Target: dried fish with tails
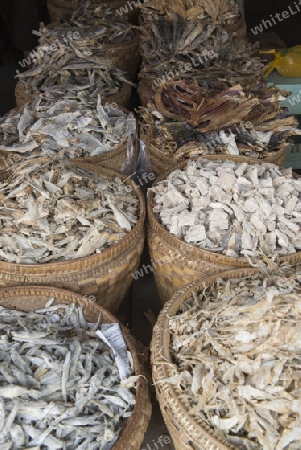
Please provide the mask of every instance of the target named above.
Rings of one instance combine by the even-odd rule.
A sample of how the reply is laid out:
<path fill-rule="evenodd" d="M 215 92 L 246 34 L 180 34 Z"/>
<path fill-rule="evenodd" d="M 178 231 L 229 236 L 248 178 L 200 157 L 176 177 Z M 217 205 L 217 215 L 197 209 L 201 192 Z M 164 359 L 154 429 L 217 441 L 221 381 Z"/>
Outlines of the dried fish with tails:
<path fill-rule="evenodd" d="M 301 447 L 300 420 L 301 405 L 300 386 L 301 375 L 300 352 L 300 265 L 279 270 L 266 275 L 256 271 L 249 270 L 240 276 L 238 271 L 227 272 L 227 275 L 211 277 L 202 283 L 198 282 L 183 291 L 181 301 L 177 297 L 178 309 L 172 313 L 164 311 L 164 319 L 170 333 L 169 356 L 171 363 L 165 378 L 161 378 L 162 370 L 158 368 L 156 382 L 168 396 L 168 385 L 174 387 L 173 395 L 178 397 L 191 442 L 198 442 L 198 436 L 203 436 L 200 426 L 208 433 L 206 444 L 218 445 L 217 440 L 225 448 L 238 448 L 244 450 L 295 450 Z M 162 356 L 154 355 L 158 367 L 167 362 Z M 174 423 L 179 427 L 179 418 L 175 417 Z M 173 409 L 177 401 L 173 396 Z M 160 333 L 158 327 L 154 333 Z M 209 435 L 208 428 L 213 431 Z"/>
<path fill-rule="evenodd" d="M 117 243 L 130 232 L 137 222 L 139 217 L 139 200 L 133 188 L 123 183 L 121 179 L 109 180 L 95 173 L 75 166 L 66 159 L 31 158 L 14 166 L 13 172 L 0 186 L 0 209 L 2 213 L 0 221 L 1 232 L 0 243 L 0 258 L 5 261 L 27 264 L 34 264 L 69 260 L 91 255 Z"/>
<path fill-rule="evenodd" d="M 97 334 L 98 328 L 102 329 L 103 324 L 89 324 L 83 316 L 82 308 L 74 305 L 52 304 L 53 298 L 40 310 L 35 310 L 28 313 L 2 307 L 0 311 L 0 338 L 2 342 L 0 372 L 0 410 L 1 416 L 0 447 L 10 449 L 45 448 L 61 450 L 89 449 L 108 450 L 113 447 L 126 421 L 132 414 L 136 403 L 135 386 L 129 388 L 121 385 L 121 375 L 113 351 Z M 128 363 L 127 376 L 131 375 L 130 363 Z M 26 370 L 20 369 L 20 362 L 24 362 Z M 30 338 L 39 335 L 39 340 Z M 36 386 L 30 387 L 33 379 Z"/>

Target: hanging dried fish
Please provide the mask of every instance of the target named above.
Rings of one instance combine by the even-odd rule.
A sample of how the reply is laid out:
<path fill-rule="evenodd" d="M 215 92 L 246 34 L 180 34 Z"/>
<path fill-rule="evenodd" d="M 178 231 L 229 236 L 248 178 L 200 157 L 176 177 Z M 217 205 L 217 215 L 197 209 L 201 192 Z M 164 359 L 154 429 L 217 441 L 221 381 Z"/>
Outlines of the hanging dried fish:
<path fill-rule="evenodd" d="M 114 354 L 107 344 L 98 338 L 98 331 L 104 324 L 88 324 L 83 316 L 82 309 L 74 305 L 52 305 L 54 299 L 50 299 L 45 308 L 27 313 L 0 307 L 0 323 L 1 359 L 0 370 L 1 448 L 10 449 L 44 448 L 62 450 L 86 449 L 93 450 L 109 450 L 117 440 L 126 418 L 131 416 L 136 400 L 134 390 L 122 385 Z"/>
<path fill-rule="evenodd" d="M 139 200 L 132 187 L 125 184 L 118 177 L 113 181 L 107 180 L 93 172 L 76 167 L 66 159 L 52 159 L 32 158 L 13 166 L 13 174 L 0 184 L 0 209 L 1 213 L 0 222 L 1 233 L 0 240 L 0 257 L 3 261 L 30 264 L 45 263 L 51 261 L 62 261 L 89 256 L 94 253 L 98 253 L 121 240 L 136 224 L 139 214 Z"/>
<path fill-rule="evenodd" d="M 282 256 L 294 253 L 301 250 L 301 180 L 293 178 L 292 169 L 284 169 L 272 164 L 252 164 L 229 161 L 210 161 L 200 157 L 195 161 L 189 161 L 185 169 L 172 171 L 167 178 L 153 187 L 154 199 L 153 210 L 162 224 L 173 234 L 186 242 L 211 251 L 234 257 L 258 257 L 262 252 L 270 256 L 276 253 Z"/>
<path fill-rule="evenodd" d="M 243 450 L 296 450 L 301 448 L 301 365 L 300 357 L 301 283 L 300 265 L 283 273 L 270 275 L 268 279 L 259 274 L 251 277 L 226 279 L 220 278 L 213 284 L 209 285 L 182 303 L 177 313 L 169 319 L 171 353 L 175 370 L 174 376 L 162 381 L 180 386 L 182 399 L 190 406 L 191 416 L 204 421 L 209 427 L 214 428 L 236 448 Z"/>
<path fill-rule="evenodd" d="M 58 154 L 62 157 L 72 158 L 99 155 L 115 149 L 126 142 L 128 129 L 135 120 L 132 112 L 128 115 L 116 105 L 108 104 L 103 107 L 100 95 L 96 105 L 94 98 L 91 103 L 90 97 L 81 96 L 79 100 L 73 98 L 69 99 L 67 94 L 60 101 L 53 97 L 51 92 L 36 97 L 32 104 L 27 104 L 22 108 L 11 112 L 0 120 L 0 151 L 16 152 L 28 157 L 33 155 L 50 156 Z"/>

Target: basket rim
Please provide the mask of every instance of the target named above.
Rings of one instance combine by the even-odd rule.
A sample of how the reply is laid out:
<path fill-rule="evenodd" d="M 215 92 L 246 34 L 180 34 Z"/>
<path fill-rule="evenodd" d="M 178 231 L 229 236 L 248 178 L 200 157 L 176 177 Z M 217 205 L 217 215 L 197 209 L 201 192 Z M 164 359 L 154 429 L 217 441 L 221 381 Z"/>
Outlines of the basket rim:
<path fill-rule="evenodd" d="M 2 273 L 24 275 L 35 275 L 45 273 L 53 275 L 59 272 L 64 273 L 76 272 L 80 269 L 90 269 L 102 263 L 108 262 L 115 257 L 118 257 L 134 243 L 144 231 L 144 225 L 146 214 L 146 207 L 144 197 L 139 187 L 131 178 L 116 171 L 99 165 L 97 166 L 89 162 L 70 160 L 71 163 L 78 167 L 92 171 L 108 179 L 120 178 L 123 182 L 131 187 L 136 194 L 139 201 L 139 218 L 137 222 L 130 232 L 115 244 L 105 249 L 99 253 L 95 253 L 89 256 L 77 258 L 73 260 L 67 260 L 63 261 L 32 264 L 19 264 L 0 260 L 0 277 Z"/>
<path fill-rule="evenodd" d="M 131 353 L 133 360 L 133 368 L 135 375 L 142 375 L 138 381 L 136 391 L 136 403 L 134 407 L 132 415 L 124 421 L 125 426 L 122 430 L 116 443 L 111 450 L 116 450 L 131 449 L 127 445 L 131 438 L 141 445 L 151 414 L 151 404 L 149 394 L 148 384 L 143 374 L 143 369 L 140 362 L 134 340 L 127 328 L 121 324 L 119 320 L 114 315 L 101 305 L 88 299 L 86 299 L 81 295 L 65 289 L 51 286 L 32 286 L 16 286 L 0 288 L 0 295 L 1 299 L 8 300 L 13 297 L 17 297 L 17 301 L 22 303 L 22 296 L 26 298 L 37 296 L 42 297 L 42 302 L 54 297 L 56 303 L 75 303 L 82 306 L 84 316 L 85 314 L 85 308 L 90 308 L 99 312 L 104 320 L 110 323 L 118 323 L 120 327 L 126 343 L 127 347 Z M 141 411 L 143 414 L 143 424 L 141 424 Z M 137 421 L 140 425 L 137 434 Z M 21 306 L 19 310 L 22 310 L 22 304 Z M 143 405 L 143 411 L 140 410 Z"/>
<path fill-rule="evenodd" d="M 159 222 L 154 213 L 152 208 L 154 195 L 152 188 L 149 188 L 147 194 L 147 213 L 148 221 L 152 230 L 160 236 L 170 245 L 176 250 L 180 250 L 187 257 L 192 257 L 197 259 L 209 261 L 213 264 L 222 265 L 230 267 L 245 268 L 250 266 L 246 257 L 232 257 L 228 256 L 195 246 L 184 241 L 172 234 Z M 156 178 L 153 187 L 167 178 L 169 174 L 175 170 L 184 168 L 191 161 L 201 158 L 212 160 L 246 162 L 250 164 L 261 164 L 271 165 L 279 167 L 278 165 L 270 162 L 264 162 L 264 160 L 256 160 L 245 156 L 221 155 L 200 155 L 199 157 L 181 161 L 171 167 Z M 287 261 L 289 257 L 292 263 L 296 262 L 300 259 L 298 256 L 299 252 L 298 252 L 284 256 L 278 258 L 280 262 Z"/>
<path fill-rule="evenodd" d="M 227 270 L 189 283 L 175 293 L 168 302 L 166 302 L 159 314 L 158 318 L 153 330 L 152 340 L 150 345 L 153 380 L 156 387 L 157 395 L 162 413 L 167 415 L 175 423 L 178 429 L 183 429 L 189 439 L 196 439 L 198 443 L 202 442 L 210 441 L 210 450 L 235 450 L 236 448 L 218 434 L 201 419 L 189 414 L 189 411 L 179 397 L 182 392 L 180 389 L 164 381 L 164 379 L 169 377 L 174 374 L 170 368 L 172 362 L 170 350 L 169 318 L 178 311 L 181 304 L 195 292 L 197 292 L 205 286 L 213 283 L 220 278 L 224 278 L 228 279 L 245 277 L 260 273 L 260 270 L 255 268 L 241 268 L 237 269 Z M 167 404 L 167 408 L 163 407 Z"/>

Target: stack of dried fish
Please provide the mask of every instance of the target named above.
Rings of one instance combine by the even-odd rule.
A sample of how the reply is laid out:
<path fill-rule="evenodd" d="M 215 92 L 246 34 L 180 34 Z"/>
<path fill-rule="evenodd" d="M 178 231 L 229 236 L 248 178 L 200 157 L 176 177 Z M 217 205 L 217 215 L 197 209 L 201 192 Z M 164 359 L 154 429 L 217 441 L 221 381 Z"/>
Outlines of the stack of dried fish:
<path fill-rule="evenodd" d="M 299 450 L 301 446 L 301 363 L 300 359 L 301 283 L 300 267 L 286 273 L 265 278 L 260 275 L 244 278 L 220 279 L 215 283 L 206 287 L 192 297 L 183 301 L 178 312 L 169 319 L 173 375 L 161 382 L 175 384 L 180 390 L 179 396 L 190 406 L 189 414 L 194 418 L 202 419 L 209 427 L 215 428 L 220 436 L 225 438 L 236 448 L 243 450 Z"/>
<path fill-rule="evenodd" d="M 281 148 L 291 135 L 301 134 L 297 127 L 298 122 L 295 117 L 281 107 L 279 101 L 289 94 L 281 91 L 277 88 L 269 88 L 262 80 L 244 87 L 239 84 L 231 87 L 230 83 L 225 80 L 218 83 L 207 80 L 199 87 L 197 79 L 193 78 L 166 83 L 158 88 L 154 97 L 154 105 L 147 108 L 140 108 L 141 118 L 141 132 L 145 139 L 151 139 L 152 144 L 169 156 L 177 158 L 191 157 L 197 154 L 229 154 L 249 156 L 255 158 L 265 158 Z"/>
<path fill-rule="evenodd" d="M 70 20 L 70 24 L 77 27 L 76 30 L 80 32 L 80 34 L 87 37 L 90 35 L 91 40 L 89 42 L 93 49 L 102 49 L 104 45 L 115 45 L 132 39 L 137 35 L 134 27 L 129 22 L 126 15 L 122 11 L 118 14 L 115 10 L 109 8 L 108 4 L 102 5 L 98 1 L 98 6 L 94 1 L 86 0 L 73 13 Z M 60 26 L 57 30 L 61 29 Z"/>
<path fill-rule="evenodd" d="M 1 425 L 0 441 L 2 449 L 34 449 L 73 450 L 77 449 L 102 450 L 109 450 L 117 440 L 126 418 L 131 416 L 136 401 L 135 394 L 121 382 L 115 356 L 107 344 L 98 338 L 99 323 L 89 325 L 83 316 L 81 308 L 74 305 L 52 305 L 53 299 L 50 299 L 45 308 L 27 313 L 0 307 L 0 333 L 1 351 L 0 378 L 1 382 L 0 393 Z"/>
<path fill-rule="evenodd" d="M 139 87 L 142 100 L 149 108 L 142 110 L 142 137 L 168 156 L 180 159 L 198 154 L 224 153 L 263 158 L 271 155 L 285 144 L 291 135 L 300 134 L 296 119 L 278 103 L 290 94 L 268 86 L 263 80 L 262 73 L 263 64 L 254 54 L 254 47 L 247 43 L 243 26 L 239 28 L 240 11 L 237 2 L 233 0 L 200 0 L 178 0 L 174 2 L 151 0 L 141 7 L 143 20 L 142 29 L 142 42 L 143 64 L 140 74 L 142 80 Z M 151 88 L 147 84 L 147 79 L 152 81 Z"/>
<path fill-rule="evenodd" d="M 59 159 L 33 158 L 14 166 L 12 175 L 0 184 L 0 209 L 1 213 L 0 226 L 1 230 L 0 243 L 0 257 L 3 261 L 30 264 L 61 261 L 89 256 L 94 253 L 98 253 L 121 240 L 134 227 L 140 214 L 138 197 L 131 187 L 123 183 L 119 177 L 114 180 L 108 180 L 93 172 L 76 167 L 65 159 Z"/>
<path fill-rule="evenodd" d="M 61 100 L 56 100 L 50 92 L 42 96 L 37 96 L 33 102 L 17 110 L 13 110 L 7 115 L 0 119 L 0 151 L 16 152 L 28 157 L 35 155 L 48 156 L 60 154 L 69 158 L 95 156 L 108 152 L 117 148 L 126 141 L 128 127 L 132 125 L 135 120 L 132 114 L 128 115 L 119 108 L 110 104 L 102 106 L 100 95 L 97 102 L 86 93 L 80 95 L 75 91 L 67 93 Z"/>
<path fill-rule="evenodd" d="M 272 164 L 252 164 L 229 161 L 210 161 L 200 157 L 197 161 L 189 161 L 185 169 L 172 171 L 167 179 L 156 184 L 151 190 L 155 193 L 153 209 L 161 223 L 174 235 L 190 244 L 232 257 L 258 257 L 261 252 L 270 256 L 277 253 L 281 256 L 291 254 L 301 250 L 301 180 L 293 178 L 291 169 L 282 169 Z"/>
<path fill-rule="evenodd" d="M 244 33 L 243 23 L 238 5 L 235 0 L 178 0 L 171 2 L 167 0 L 151 0 L 141 5 L 141 42 L 142 64 L 141 75 L 146 75 L 155 79 L 163 76 L 170 72 L 180 71 L 180 66 L 187 64 L 191 65 L 194 60 L 198 68 L 210 67 L 212 60 L 206 57 L 211 51 L 215 58 L 222 59 L 228 62 L 237 57 L 237 53 L 229 52 L 229 44 L 231 47 L 232 35 L 234 31 L 240 34 Z"/>
<path fill-rule="evenodd" d="M 110 13 L 106 12 L 100 22 L 95 24 L 78 26 L 79 25 L 62 24 L 49 29 L 42 24 L 38 33 L 39 37 L 39 44 L 36 49 L 31 52 L 33 67 L 25 72 L 16 74 L 21 87 L 26 93 L 32 96 L 41 91 L 54 91 L 59 97 L 70 90 L 87 91 L 92 98 L 96 91 L 104 97 L 112 96 L 120 90 L 124 83 L 134 84 L 127 80 L 123 72 L 115 67 L 110 59 L 106 58 L 105 46 L 132 38 L 133 32 L 128 24 L 113 20 Z"/>

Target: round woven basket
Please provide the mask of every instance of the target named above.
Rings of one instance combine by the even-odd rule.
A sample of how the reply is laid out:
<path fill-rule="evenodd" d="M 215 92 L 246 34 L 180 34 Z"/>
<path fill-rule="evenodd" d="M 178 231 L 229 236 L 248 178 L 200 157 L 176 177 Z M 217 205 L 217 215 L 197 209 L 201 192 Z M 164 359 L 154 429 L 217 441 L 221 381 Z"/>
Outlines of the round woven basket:
<path fill-rule="evenodd" d="M 140 65 L 140 36 L 138 33 L 134 38 L 115 45 L 107 45 L 102 48 L 105 57 L 109 58 L 115 66 L 119 69 L 124 71 L 127 79 L 131 81 L 135 81 L 136 80 Z"/>
<path fill-rule="evenodd" d="M 91 322 L 96 322 L 100 314 L 102 323 L 118 323 L 118 320 L 104 308 L 97 304 L 85 299 L 81 296 L 72 292 L 57 288 L 36 286 L 30 287 L 17 286 L 4 289 L 0 289 L 1 306 L 11 309 L 15 309 L 27 312 L 44 307 L 46 303 L 50 298 L 54 298 L 54 304 L 69 304 L 73 303 L 83 308 L 83 313 L 86 319 Z M 125 420 L 123 429 L 112 450 L 137 450 L 141 444 L 151 416 L 151 405 L 147 382 L 143 375 L 143 371 L 138 357 L 134 342 L 126 328 L 120 324 L 124 338 L 133 360 L 134 375 L 141 375 L 137 383 L 136 392 L 136 404 L 132 414 L 129 418 Z"/>
<path fill-rule="evenodd" d="M 150 102 L 154 102 L 155 89 L 153 87 L 153 83 L 154 79 L 148 76 L 146 76 L 142 74 L 139 75 L 140 79 L 138 85 L 137 92 L 139 96 L 140 102 L 142 106 L 146 106 Z"/>
<path fill-rule="evenodd" d="M 139 200 L 140 208 L 138 221 L 132 230 L 116 244 L 90 256 L 66 261 L 38 264 L 19 264 L 0 261 L 0 287 L 21 285 L 26 286 L 34 285 L 53 286 L 69 289 L 82 295 L 95 296 L 97 302 L 113 313 L 117 311 L 133 279 L 132 275 L 137 269 L 144 242 L 145 203 L 144 198 L 140 190 L 132 180 L 119 173 L 97 165 L 78 162 L 73 160 L 74 165 L 94 171 L 106 179 L 120 178 L 124 183 L 132 187 L 135 191 Z"/>
<path fill-rule="evenodd" d="M 153 381 L 156 388 L 157 397 L 163 417 L 174 443 L 176 450 L 237 450 L 237 447 L 232 446 L 225 440 L 212 428 L 211 428 L 199 418 L 191 415 L 191 407 L 188 403 L 182 390 L 163 380 L 173 375 L 172 368 L 172 361 L 170 353 L 170 345 L 169 318 L 177 313 L 181 304 L 192 296 L 192 292 L 199 292 L 206 286 L 213 284 L 217 279 L 222 277 L 226 279 L 245 277 L 253 275 L 258 272 L 256 269 L 240 269 L 238 270 L 226 271 L 216 275 L 189 284 L 174 294 L 168 303 L 166 303 L 158 318 L 157 322 L 154 328 L 151 346 L 151 357 Z"/>
<path fill-rule="evenodd" d="M 150 143 L 147 149 L 148 155 L 151 161 L 154 172 L 157 177 L 162 174 L 167 170 L 171 168 L 176 165 L 180 161 L 187 160 L 190 158 L 184 156 L 178 159 L 174 157 L 169 156 L 154 145 Z M 272 152 L 266 157 L 262 159 L 258 159 L 249 157 L 242 155 L 238 157 L 244 158 L 255 161 L 258 163 L 266 162 L 267 163 L 273 163 L 281 166 L 285 158 L 286 152 L 286 147 L 284 144 L 279 150 Z M 218 159 L 226 156 L 221 154 L 217 154 L 215 155 L 198 155 L 201 156 L 212 156 Z M 234 155 L 225 155 L 230 158 Z"/>
<path fill-rule="evenodd" d="M 152 208 L 154 195 L 152 191 L 148 190 L 147 200 L 148 218 L 148 244 L 150 257 L 153 262 L 152 266 L 155 280 L 160 300 L 163 304 L 171 298 L 174 293 L 188 283 L 226 270 L 250 267 L 247 259 L 243 257 L 236 258 L 227 256 L 194 246 L 185 242 L 169 232 L 164 226 L 160 224 L 156 218 Z M 237 156 L 206 155 L 201 157 L 212 160 L 228 160 L 253 164 L 264 163 L 264 160 L 255 160 L 247 157 Z M 155 184 L 165 179 L 173 170 L 182 169 L 186 166 L 187 161 L 182 161 L 157 178 Z M 279 258 L 280 263 L 285 261 L 294 264 L 301 260 L 301 252 L 296 253 Z"/>
<path fill-rule="evenodd" d="M 131 108 L 131 99 L 132 87 L 127 83 L 123 83 L 122 87 L 116 94 L 106 97 L 103 98 L 103 102 L 104 104 L 111 103 L 115 103 L 119 106 L 129 109 Z"/>
<path fill-rule="evenodd" d="M 80 4 L 80 0 L 47 0 L 47 7 L 50 19 L 53 21 L 60 19 L 69 19 L 74 11 Z M 98 5 L 103 5 L 114 10 L 124 7 L 124 14 L 132 24 L 138 25 L 139 8 L 135 8 L 129 7 L 126 0 L 108 0 L 104 2 L 100 1 L 92 3 L 94 8 Z"/>
<path fill-rule="evenodd" d="M 37 94 L 39 93 L 38 91 L 35 93 L 30 93 L 26 92 L 24 88 L 22 86 L 22 82 L 21 84 L 19 80 L 16 84 L 15 91 L 15 95 L 16 105 L 18 108 L 24 106 L 24 104 L 28 102 L 32 102 Z"/>

